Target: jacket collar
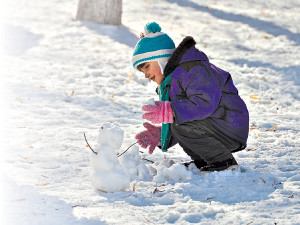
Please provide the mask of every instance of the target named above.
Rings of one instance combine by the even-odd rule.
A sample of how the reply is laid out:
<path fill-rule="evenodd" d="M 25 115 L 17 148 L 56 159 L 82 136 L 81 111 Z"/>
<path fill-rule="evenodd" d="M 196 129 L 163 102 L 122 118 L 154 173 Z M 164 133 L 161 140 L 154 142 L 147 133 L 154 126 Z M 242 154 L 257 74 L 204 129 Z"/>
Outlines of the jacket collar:
<path fill-rule="evenodd" d="M 164 76 L 167 76 L 173 72 L 180 63 L 181 60 L 183 56 L 186 52 L 188 50 L 196 44 L 196 43 L 192 36 L 188 36 L 183 39 L 183 40 L 174 51 L 165 67 L 164 72 Z"/>

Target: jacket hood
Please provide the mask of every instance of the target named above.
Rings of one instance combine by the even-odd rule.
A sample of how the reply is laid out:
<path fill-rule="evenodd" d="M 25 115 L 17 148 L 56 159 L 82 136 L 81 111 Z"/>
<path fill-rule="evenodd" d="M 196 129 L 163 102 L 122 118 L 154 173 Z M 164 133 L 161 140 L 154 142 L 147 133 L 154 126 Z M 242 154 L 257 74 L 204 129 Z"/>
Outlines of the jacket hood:
<path fill-rule="evenodd" d="M 181 63 L 189 61 L 201 60 L 202 61 L 208 61 L 208 58 L 205 53 L 204 53 L 196 48 L 195 47 L 196 43 L 192 36 L 188 36 L 183 39 L 183 40 L 178 46 L 173 53 L 170 58 L 164 70 L 164 76 L 167 76 L 173 72 Z"/>

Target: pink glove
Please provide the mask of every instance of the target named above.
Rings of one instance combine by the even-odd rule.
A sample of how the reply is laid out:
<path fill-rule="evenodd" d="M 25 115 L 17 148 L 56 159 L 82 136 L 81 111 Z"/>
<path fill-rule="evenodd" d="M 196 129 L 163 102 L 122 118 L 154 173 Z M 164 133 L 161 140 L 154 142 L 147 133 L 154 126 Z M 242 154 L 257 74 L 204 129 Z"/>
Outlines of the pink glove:
<path fill-rule="evenodd" d="M 146 130 L 141 132 L 136 135 L 135 137 L 138 141 L 138 143 L 142 146 L 140 147 L 147 148 L 149 145 L 149 154 L 152 154 L 156 146 L 160 145 L 161 143 L 161 127 L 155 126 L 147 122 L 142 125 L 148 130 Z"/>
<path fill-rule="evenodd" d="M 142 108 L 143 111 L 148 111 L 148 113 L 144 113 L 142 116 L 142 118 L 150 121 L 153 123 L 165 123 L 163 124 L 169 123 L 173 123 L 173 114 L 170 101 L 155 101 L 156 106 L 148 105 L 144 105 Z"/>

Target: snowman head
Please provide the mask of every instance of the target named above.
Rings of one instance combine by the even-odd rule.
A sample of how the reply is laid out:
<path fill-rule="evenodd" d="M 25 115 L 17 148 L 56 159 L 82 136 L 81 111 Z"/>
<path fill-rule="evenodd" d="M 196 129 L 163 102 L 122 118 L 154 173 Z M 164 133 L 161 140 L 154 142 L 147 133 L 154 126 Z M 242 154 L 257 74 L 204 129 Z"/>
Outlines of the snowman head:
<path fill-rule="evenodd" d="M 101 145 L 107 145 L 111 147 L 112 149 L 116 150 L 120 149 L 121 146 L 123 141 L 124 134 L 123 130 L 121 130 L 119 126 L 108 122 L 105 122 L 100 125 L 98 137 L 98 144 Z"/>

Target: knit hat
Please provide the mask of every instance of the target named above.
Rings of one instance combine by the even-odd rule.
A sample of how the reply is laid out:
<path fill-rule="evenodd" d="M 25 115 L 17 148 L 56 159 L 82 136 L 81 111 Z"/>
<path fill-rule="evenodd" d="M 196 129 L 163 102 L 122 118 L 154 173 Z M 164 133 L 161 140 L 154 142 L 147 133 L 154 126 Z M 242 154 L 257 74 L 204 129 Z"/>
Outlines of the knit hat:
<path fill-rule="evenodd" d="M 167 64 L 168 60 L 175 49 L 175 45 L 172 39 L 166 34 L 161 31 L 161 27 L 156 22 L 152 22 L 147 24 L 144 28 L 145 32 L 143 37 L 138 42 L 134 50 L 132 60 L 133 66 L 136 70 L 138 65 L 147 62 L 154 61 L 158 62 L 161 68 L 162 74 L 165 66 Z"/>

